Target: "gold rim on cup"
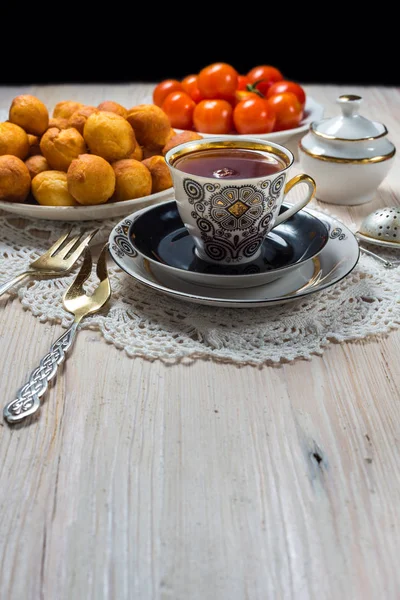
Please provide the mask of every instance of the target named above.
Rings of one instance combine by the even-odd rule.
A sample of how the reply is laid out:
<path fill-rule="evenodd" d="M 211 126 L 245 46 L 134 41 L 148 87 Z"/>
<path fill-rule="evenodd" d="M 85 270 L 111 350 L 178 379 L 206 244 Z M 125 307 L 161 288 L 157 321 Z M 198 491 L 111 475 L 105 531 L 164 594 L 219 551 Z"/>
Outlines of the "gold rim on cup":
<path fill-rule="evenodd" d="M 176 168 L 174 165 L 178 158 L 194 153 L 200 150 L 221 148 L 225 149 L 230 148 L 245 149 L 259 151 L 277 156 L 286 165 L 278 172 L 284 172 L 293 164 L 294 160 L 293 154 L 289 150 L 283 151 L 278 147 L 269 142 L 263 143 L 257 141 L 243 140 L 206 140 L 205 141 L 200 140 L 190 141 L 169 150 L 165 156 L 165 160 L 171 167 Z M 207 179 L 207 177 L 197 175 L 196 177 Z"/>

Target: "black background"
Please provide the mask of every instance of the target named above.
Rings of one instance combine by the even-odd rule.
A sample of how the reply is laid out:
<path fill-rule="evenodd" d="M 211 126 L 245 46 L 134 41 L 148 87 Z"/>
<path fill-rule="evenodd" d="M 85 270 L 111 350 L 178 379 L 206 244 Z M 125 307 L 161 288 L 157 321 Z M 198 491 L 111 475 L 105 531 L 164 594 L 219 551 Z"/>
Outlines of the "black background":
<path fill-rule="evenodd" d="M 30 14 L 23 8 L 19 17 L 11 6 L 9 16 L 3 19 L 3 31 L 1 52 L 0 85 L 68 83 L 157 82 L 166 78 L 182 78 L 213 62 L 228 62 L 243 74 L 256 65 L 269 64 L 278 67 L 287 79 L 305 83 L 344 84 L 351 92 L 351 85 L 400 85 L 400 72 L 397 59 L 399 53 L 395 45 L 399 34 L 395 29 L 397 21 L 389 13 L 382 15 L 378 6 L 374 4 L 374 13 L 342 5 L 334 6 L 280 5 L 272 12 L 271 6 L 240 3 L 211 6 L 196 2 L 190 5 L 176 4 L 159 6 L 151 3 L 124 6 L 117 4 L 92 5 L 89 9 L 76 5 L 52 5 L 55 12 L 48 11 L 38 12 L 38 4 Z"/>

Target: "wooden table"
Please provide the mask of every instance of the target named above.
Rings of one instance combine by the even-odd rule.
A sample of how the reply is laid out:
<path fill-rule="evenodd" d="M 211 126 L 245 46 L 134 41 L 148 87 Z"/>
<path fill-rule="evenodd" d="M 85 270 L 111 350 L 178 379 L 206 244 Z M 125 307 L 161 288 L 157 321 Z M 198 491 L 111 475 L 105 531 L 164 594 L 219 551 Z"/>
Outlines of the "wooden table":
<path fill-rule="evenodd" d="M 92 331 L 81 331 L 65 369 L 47 397 L 39 419 L 30 425 L 11 427 L 0 421 L 0 599 L 5 600 L 138 600 L 395 599 L 400 598 L 400 519 L 400 427 L 400 331 L 375 339 L 331 345 L 322 356 L 261 369 L 198 360 L 194 364 L 173 366 L 128 357 Z M 0 298 L 0 396 L 5 404 L 61 331 L 61 326 L 41 324 L 15 300 Z M 61 99 L 75 98 L 90 105 L 111 98 L 129 107 L 146 99 L 152 86 L 132 85 L 39 86 L 0 89 L 0 106 L 7 108 L 15 94 L 30 92 L 51 106 Z M 400 93 L 398 89 L 306 86 L 307 92 L 326 106 L 326 115 L 338 114 L 334 102 L 339 93 L 358 93 L 364 97 L 363 114 L 386 123 L 392 141 L 400 147 Z M 375 207 L 400 204 L 400 177 L 395 166 L 377 195 L 374 205 L 332 211 L 346 221 L 358 221 Z"/>

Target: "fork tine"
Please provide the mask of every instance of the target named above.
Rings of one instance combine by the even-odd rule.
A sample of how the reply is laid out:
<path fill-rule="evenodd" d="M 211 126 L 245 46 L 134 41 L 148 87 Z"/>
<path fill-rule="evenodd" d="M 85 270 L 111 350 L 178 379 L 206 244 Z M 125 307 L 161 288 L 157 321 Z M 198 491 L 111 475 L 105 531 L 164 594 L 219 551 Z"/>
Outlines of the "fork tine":
<path fill-rule="evenodd" d="M 72 237 L 70 241 L 62 247 L 59 251 L 54 253 L 53 256 L 56 256 L 60 258 L 66 258 L 67 255 L 80 239 L 82 234 L 78 235 L 76 235 Z"/>
<path fill-rule="evenodd" d="M 72 231 L 72 226 L 66 233 L 59 237 L 53 245 L 44 253 L 40 256 L 52 256 L 62 245 L 65 241 L 70 235 Z"/>
<path fill-rule="evenodd" d="M 76 297 L 82 293 L 83 287 L 84 282 L 88 279 L 91 274 L 92 266 L 92 258 L 90 248 L 85 249 L 84 259 L 77 275 L 70 285 L 66 290 L 64 294 L 64 298 L 69 299 Z"/>
<path fill-rule="evenodd" d="M 72 253 L 68 256 L 68 260 L 75 262 L 81 255 L 85 249 L 86 249 L 93 238 L 97 233 L 100 229 L 95 229 L 85 237 Z"/>
<path fill-rule="evenodd" d="M 97 276 L 101 282 L 102 281 L 105 280 L 108 276 L 107 266 L 108 246 L 109 246 L 108 241 L 103 247 L 99 256 L 96 267 L 96 272 Z"/>
<path fill-rule="evenodd" d="M 110 298 L 112 292 L 110 279 L 108 275 L 107 266 L 107 259 L 109 243 L 108 245 L 108 241 L 103 247 L 99 256 L 96 267 L 96 272 L 97 276 L 100 280 L 92 295 L 92 299 L 95 303 L 97 302 L 100 307 L 104 306 Z"/>

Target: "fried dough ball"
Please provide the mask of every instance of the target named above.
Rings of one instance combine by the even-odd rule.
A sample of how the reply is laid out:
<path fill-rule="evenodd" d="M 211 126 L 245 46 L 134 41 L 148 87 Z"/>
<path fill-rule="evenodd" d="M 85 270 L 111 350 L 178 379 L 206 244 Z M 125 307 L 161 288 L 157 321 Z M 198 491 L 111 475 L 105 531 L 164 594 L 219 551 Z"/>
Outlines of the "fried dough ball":
<path fill-rule="evenodd" d="M 168 140 L 166 144 L 162 150 L 162 154 L 164 155 L 172 148 L 182 143 L 194 140 L 202 139 L 202 136 L 197 133 L 197 132 L 186 130 L 176 134 Z"/>
<path fill-rule="evenodd" d="M 171 127 L 170 122 L 166 114 L 158 106 L 150 104 L 142 104 L 129 109 L 127 119 L 131 125 L 135 133 L 136 138 L 139 144 L 145 147 L 150 148 L 158 147 L 162 148 L 166 143 L 170 134 Z"/>
<path fill-rule="evenodd" d="M 71 115 L 67 122 L 68 127 L 73 127 L 79 131 L 83 135 L 84 126 L 86 122 L 88 117 L 92 114 L 99 111 L 96 107 L 87 105 L 76 111 Z"/>
<path fill-rule="evenodd" d="M 14 97 L 9 110 L 9 121 L 20 126 L 28 133 L 41 136 L 46 130 L 48 128 L 49 116 L 47 108 L 43 102 L 33 95 L 25 94 Z"/>
<path fill-rule="evenodd" d="M 125 118 L 111 112 L 100 111 L 89 116 L 84 127 L 83 136 L 92 154 L 98 155 L 110 162 L 125 158 L 131 155 L 135 148 L 136 144 L 136 140 L 134 132 L 131 126 Z"/>
<path fill-rule="evenodd" d="M 60 129 L 65 129 L 69 127 L 68 123 L 68 119 L 60 117 L 51 117 L 49 120 L 49 124 L 48 128 L 56 127 Z"/>
<path fill-rule="evenodd" d="M 151 193 L 156 193 L 172 187 L 173 183 L 169 168 L 163 156 L 154 156 L 149 158 L 142 161 L 142 162 L 149 170 L 151 174 L 152 184 Z"/>
<path fill-rule="evenodd" d="M 29 152 L 29 156 L 40 155 L 41 155 L 40 144 L 40 140 L 39 136 L 36 136 L 31 134 L 27 134 L 29 145 L 30 147 Z"/>
<path fill-rule="evenodd" d="M 25 131 L 19 126 L 13 123 L 7 122 L 2 122 L 0 125 L 0 155 L 14 155 L 23 160 L 27 157 L 30 149 L 28 137 Z"/>
<path fill-rule="evenodd" d="M 28 169 L 22 160 L 16 156 L 7 154 L 0 156 L 0 200 L 12 202 L 24 202 L 26 199 L 29 193 L 31 185 L 31 180 Z"/>
<path fill-rule="evenodd" d="M 137 144 L 133 152 L 128 158 L 134 159 L 140 161 L 142 161 L 144 157 L 143 154 L 143 148 L 138 144 Z"/>
<path fill-rule="evenodd" d="M 27 167 L 30 174 L 31 180 L 38 174 L 44 171 L 50 170 L 50 167 L 45 157 L 41 155 L 34 155 L 25 160 L 25 164 Z"/>
<path fill-rule="evenodd" d="M 116 179 L 115 191 L 113 197 L 113 201 L 120 201 L 143 197 L 151 194 L 152 184 L 152 178 L 149 169 L 141 162 L 134 159 L 123 159 L 113 163 L 112 167 L 114 171 Z"/>
<path fill-rule="evenodd" d="M 163 154 L 163 147 L 156 145 L 158 146 L 143 147 L 143 158 L 146 159 L 157 155 L 159 156 Z M 166 142 L 168 145 L 168 142 L 172 137 L 176 135 L 176 131 L 171 128 L 168 138 L 167 142 Z"/>
<path fill-rule="evenodd" d="M 152 156 L 161 155 L 161 149 L 158 147 L 153 148 L 143 147 L 142 149 L 143 153 L 143 157 L 142 160 L 145 159 L 152 157 Z"/>
<path fill-rule="evenodd" d="M 54 108 L 52 116 L 55 118 L 63 118 L 68 119 L 76 111 L 80 109 L 85 105 L 82 103 L 70 100 L 65 100 L 67 101 L 62 101 L 57 103 Z"/>
<path fill-rule="evenodd" d="M 113 195 L 116 183 L 116 179 L 114 171 L 112 167 L 106 160 L 99 156 L 87 154 L 83 154 L 72 161 L 67 172 L 68 189 L 70 193 L 80 204 L 89 205 L 103 204 Z"/>
<path fill-rule="evenodd" d="M 40 148 L 44 157 L 46 158 L 51 168 L 61 171 L 67 171 L 69 166 L 74 158 L 76 158 L 81 154 L 87 153 L 87 148 L 83 137 L 76 129 L 72 128 L 61 130 L 57 128 L 52 128 L 47 130 L 40 140 Z"/>
<path fill-rule="evenodd" d="M 166 143 L 168 143 L 168 141 L 176 135 L 177 135 L 177 132 L 173 129 L 171 127 Z"/>
<path fill-rule="evenodd" d="M 128 113 L 127 109 L 120 104 L 116 102 L 112 101 L 104 101 L 97 106 L 98 110 L 104 111 L 113 112 L 121 116 L 126 119 Z"/>
<path fill-rule="evenodd" d="M 52 170 L 48 170 L 39 173 L 33 178 L 31 186 L 33 196 L 40 205 L 49 206 L 77 206 L 78 204 L 68 190 L 67 175 L 64 171 Z"/>

